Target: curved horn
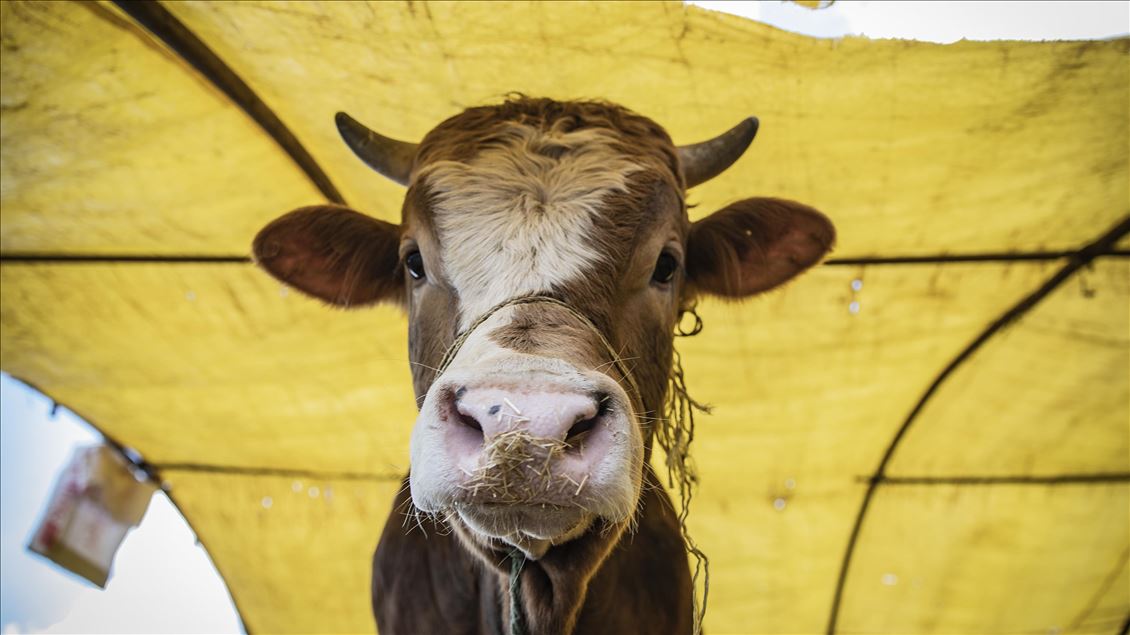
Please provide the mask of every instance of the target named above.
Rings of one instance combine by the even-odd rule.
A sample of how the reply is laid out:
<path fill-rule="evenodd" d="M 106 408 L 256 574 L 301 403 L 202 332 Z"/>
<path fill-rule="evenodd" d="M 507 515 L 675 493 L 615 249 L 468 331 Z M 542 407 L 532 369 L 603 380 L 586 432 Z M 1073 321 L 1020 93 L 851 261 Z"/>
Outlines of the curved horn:
<path fill-rule="evenodd" d="M 755 117 L 749 117 L 726 132 L 710 140 L 695 144 L 679 147 L 678 152 L 687 189 L 693 187 L 709 180 L 730 167 L 746 150 L 756 135 L 760 121 Z"/>
<path fill-rule="evenodd" d="M 340 134 L 347 145 L 357 156 L 376 171 L 399 184 L 407 186 L 418 145 L 389 138 L 369 129 L 345 113 L 339 111 L 334 118 Z"/>

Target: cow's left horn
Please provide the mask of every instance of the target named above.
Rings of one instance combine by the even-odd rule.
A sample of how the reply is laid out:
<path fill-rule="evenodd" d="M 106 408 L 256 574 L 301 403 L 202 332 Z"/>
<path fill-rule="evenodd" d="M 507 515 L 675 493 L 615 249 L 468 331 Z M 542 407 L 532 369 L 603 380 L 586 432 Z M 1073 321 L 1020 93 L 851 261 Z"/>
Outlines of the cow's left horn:
<path fill-rule="evenodd" d="M 695 144 L 679 147 L 678 151 L 687 188 L 693 187 L 709 180 L 730 167 L 746 150 L 756 135 L 760 121 L 755 117 L 749 117 L 726 132 L 710 140 Z"/>
<path fill-rule="evenodd" d="M 389 138 L 369 129 L 345 113 L 339 111 L 334 118 L 342 138 L 354 153 L 367 164 L 381 174 L 402 185 L 407 186 L 418 145 Z"/>

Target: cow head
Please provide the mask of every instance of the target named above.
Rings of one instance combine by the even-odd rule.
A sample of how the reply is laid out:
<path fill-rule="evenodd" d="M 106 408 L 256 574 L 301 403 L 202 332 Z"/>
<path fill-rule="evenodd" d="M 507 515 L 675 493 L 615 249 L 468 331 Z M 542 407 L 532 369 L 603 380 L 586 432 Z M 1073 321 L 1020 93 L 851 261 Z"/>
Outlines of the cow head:
<path fill-rule="evenodd" d="M 530 559 L 542 558 L 552 546 L 621 531 L 631 523 L 643 485 L 654 432 L 663 413 L 677 320 L 699 294 L 741 298 L 775 288 L 820 260 L 833 243 L 834 228 L 823 215 L 800 203 L 770 198 L 746 198 L 691 224 L 686 211 L 685 190 L 722 172 L 742 154 L 755 135 L 758 121 L 750 118 L 714 140 L 680 149 L 655 122 L 613 104 L 516 98 L 497 106 L 471 108 L 438 125 L 418 145 L 389 140 L 340 113 L 337 124 L 349 147 L 378 172 L 408 186 L 399 226 L 338 206 L 317 206 L 296 210 L 271 223 L 254 239 L 255 258 L 270 274 L 301 291 L 343 308 L 385 302 L 403 305 L 409 317 L 409 350 L 415 391 L 421 407 L 411 438 L 411 497 L 418 510 L 443 516 L 473 550 L 520 548 Z"/>

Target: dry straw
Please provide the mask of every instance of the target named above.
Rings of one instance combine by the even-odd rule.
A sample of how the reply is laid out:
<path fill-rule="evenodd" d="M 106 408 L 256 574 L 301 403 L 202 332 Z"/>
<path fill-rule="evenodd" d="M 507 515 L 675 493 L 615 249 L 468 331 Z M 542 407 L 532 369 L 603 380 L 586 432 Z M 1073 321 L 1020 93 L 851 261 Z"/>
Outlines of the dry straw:
<path fill-rule="evenodd" d="M 557 439 L 532 436 L 526 429 L 516 428 L 495 435 L 486 442 L 482 451 L 479 464 L 473 472 L 468 472 L 468 479 L 460 487 L 474 498 L 496 500 L 501 503 L 537 503 L 549 493 L 579 495 L 587 481 L 587 474 L 579 481 L 565 474 L 553 474 L 552 467 L 554 460 L 569 447 L 565 442 Z M 515 418 L 515 425 L 523 419 Z"/>

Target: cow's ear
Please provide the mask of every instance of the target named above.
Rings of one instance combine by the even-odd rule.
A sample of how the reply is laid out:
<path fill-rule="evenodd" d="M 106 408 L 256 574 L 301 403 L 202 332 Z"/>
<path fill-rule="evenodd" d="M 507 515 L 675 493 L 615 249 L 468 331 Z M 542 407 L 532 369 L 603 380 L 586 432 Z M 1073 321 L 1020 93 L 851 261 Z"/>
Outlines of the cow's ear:
<path fill-rule="evenodd" d="M 403 282 L 398 253 L 400 232 L 398 226 L 378 220 L 344 207 L 324 205 L 301 208 L 288 213 L 272 222 L 259 232 L 252 243 L 255 261 L 275 278 L 309 295 L 341 307 L 363 306 L 381 301 L 401 302 Z"/>
<path fill-rule="evenodd" d="M 689 236 L 686 269 L 691 292 L 738 298 L 749 296 L 777 287 L 820 261 L 831 248 L 836 237 L 832 223 L 823 214 L 805 205 L 791 201 L 771 198 L 750 198 L 732 204 L 693 224 Z"/>

